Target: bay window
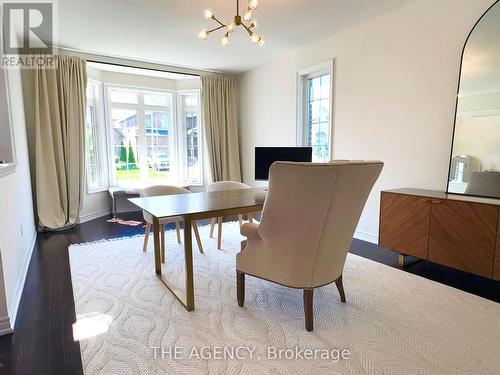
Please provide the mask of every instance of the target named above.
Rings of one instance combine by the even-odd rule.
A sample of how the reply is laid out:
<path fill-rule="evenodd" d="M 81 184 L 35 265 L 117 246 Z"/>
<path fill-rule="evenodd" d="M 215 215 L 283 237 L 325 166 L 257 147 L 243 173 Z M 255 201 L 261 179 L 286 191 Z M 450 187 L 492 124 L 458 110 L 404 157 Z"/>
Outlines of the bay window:
<path fill-rule="evenodd" d="M 199 117 L 200 97 L 199 90 L 179 91 L 156 90 L 104 84 L 106 121 L 105 132 L 102 136 L 108 142 L 102 147 L 94 144 L 100 137 L 92 124 L 97 112 L 90 104 L 87 109 L 86 139 L 89 145 L 87 161 L 89 186 L 95 179 L 96 171 L 100 165 L 109 172 L 109 185 L 139 185 L 152 183 L 202 185 L 200 121 Z M 93 84 L 89 81 L 89 91 Z"/>

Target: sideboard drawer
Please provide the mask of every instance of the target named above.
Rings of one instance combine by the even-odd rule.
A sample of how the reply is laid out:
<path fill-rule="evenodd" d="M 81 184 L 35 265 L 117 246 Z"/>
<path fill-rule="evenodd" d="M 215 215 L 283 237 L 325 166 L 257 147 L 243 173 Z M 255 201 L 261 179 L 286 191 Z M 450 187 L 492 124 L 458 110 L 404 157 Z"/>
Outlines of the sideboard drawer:
<path fill-rule="evenodd" d="M 430 206 L 430 199 L 421 197 L 388 193 L 383 192 L 381 198 L 381 208 L 379 240 L 380 246 L 422 259 L 427 259 L 427 254 L 429 234 Z"/>
<path fill-rule="evenodd" d="M 486 277 L 492 278 L 498 219 L 498 206 L 458 201 L 433 199 L 431 205 L 430 239 L 429 243 L 428 260 L 437 263 Z"/>

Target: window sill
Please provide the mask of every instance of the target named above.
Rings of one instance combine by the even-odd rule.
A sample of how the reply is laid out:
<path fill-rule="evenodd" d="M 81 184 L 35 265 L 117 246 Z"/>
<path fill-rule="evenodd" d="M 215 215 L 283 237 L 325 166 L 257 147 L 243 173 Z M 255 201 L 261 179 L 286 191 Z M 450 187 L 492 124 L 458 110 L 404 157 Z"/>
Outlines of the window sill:
<path fill-rule="evenodd" d="M 199 182 L 194 183 L 190 182 L 182 182 L 175 180 L 160 180 L 156 181 L 148 181 L 120 182 L 116 182 L 110 185 L 110 188 L 119 188 L 130 189 L 134 190 L 135 189 L 142 189 L 150 186 L 159 185 L 169 185 L 181 187 L 204 187 L 203 183 Z M 108 191 L 108 188 L 104 189 Z"/>
<path fill-rule="evenodd" d="M 88 188 L 87 191 L 87 195 L 91 195 L 103 192 L 107 192 L 109 188 L 110 187 L 102 186 L 104 187 L 92 188 Z"/>
<path fill-rule="evenodd" d="M 4 177 L 15 172 L 16 167 L 16 163 L 9 163 L 7 164 L 0 164 L 0 178 Z"/>

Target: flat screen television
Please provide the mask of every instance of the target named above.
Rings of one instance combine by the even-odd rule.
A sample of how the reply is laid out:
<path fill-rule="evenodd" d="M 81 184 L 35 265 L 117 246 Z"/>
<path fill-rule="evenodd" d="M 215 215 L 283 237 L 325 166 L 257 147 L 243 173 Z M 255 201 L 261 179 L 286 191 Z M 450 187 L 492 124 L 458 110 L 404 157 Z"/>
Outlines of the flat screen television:
<path fill-rule="evenodd" d="M 255 180 L 268 180 L 269 176 L 269 169 L 275 161 L 307 162 L 312 162 L 312 147 L 255 147 Z"/>

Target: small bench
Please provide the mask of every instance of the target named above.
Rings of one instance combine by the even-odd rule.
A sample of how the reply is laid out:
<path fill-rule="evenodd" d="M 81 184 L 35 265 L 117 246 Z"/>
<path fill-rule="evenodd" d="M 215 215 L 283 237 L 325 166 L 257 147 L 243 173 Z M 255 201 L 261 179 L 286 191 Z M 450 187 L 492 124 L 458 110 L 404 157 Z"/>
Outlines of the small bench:
<path fill-rule="evenodd" d="M 132 198 L 140 197 L 140 194 L 143 188 L 144 187 L 131 187 L 115 186 L 109 188 L 108 191 L 110 195 L 112 202 L 112 208 L 113 218 L 116 219 L 118 211 L 117 208 L 117 200 L 123 200 L 128 203 L 127 199 Z"/>
<path fill-rule="evenodd" d="M 146 184 L 142 184 L 122 186 L 113 186 L 108 189 L 112 202 L 112 208 L 113 218 L 116 219 L 119 211 L 117 203 L 119 201 L 123 201 L 123 205 L 127 208 L 121 212 L 136 210 L 138 208 L 127 200 L 130 198 L 135 198 L 140 197 L 141 191 L 145 188 L 149 186 L 156 185 L 169 185 L 187 188 L 189 188 L 189 186 L 185 184 L 169 183 L 166 181 L 162 183 L 152 184 L 154 183 Z"/>

